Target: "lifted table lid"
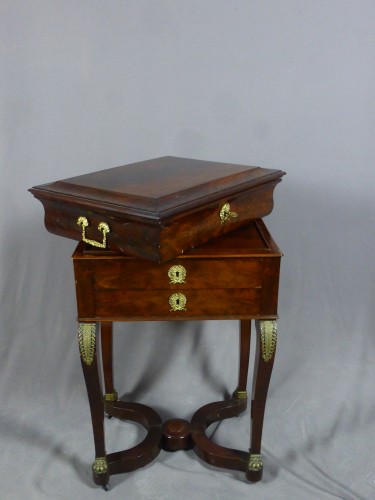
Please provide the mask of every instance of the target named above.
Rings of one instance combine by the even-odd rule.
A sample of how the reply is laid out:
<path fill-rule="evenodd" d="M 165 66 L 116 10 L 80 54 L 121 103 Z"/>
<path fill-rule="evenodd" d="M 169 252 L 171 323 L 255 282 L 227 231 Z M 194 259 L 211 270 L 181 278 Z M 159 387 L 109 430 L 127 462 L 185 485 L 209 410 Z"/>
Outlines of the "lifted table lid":
<path fill-rule="evenodd" d="M 44 204 L 46 228 L 52 233 L 78 240 L 82 238 L 95 246 L 105 245 L 114 250 L 161 262 L 171 259 L 187 250 L 234 229 L 254 219 L 266 216 L 273 209 L 273 189 L 285 173 L 281 171 L 249 166 L 189 159 L 167 156 L 78 176 L 34 187 L 30 191 Z"/>

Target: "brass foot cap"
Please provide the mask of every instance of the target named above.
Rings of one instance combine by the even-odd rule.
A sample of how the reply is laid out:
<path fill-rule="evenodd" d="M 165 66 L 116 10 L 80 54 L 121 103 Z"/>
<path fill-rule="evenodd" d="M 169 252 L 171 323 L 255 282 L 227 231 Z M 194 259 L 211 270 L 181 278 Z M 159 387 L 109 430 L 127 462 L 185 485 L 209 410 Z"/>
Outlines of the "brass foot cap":
<path fill-rule="evenodd" d="M 259 454 L 254 454 L 250 453 L 246 472 L 246 478 L 251 482 L 256 482 L 261 480 L 262 479 L 263 469 L 263 463 L 262 456 Z"/>
<path fill-rule="evenodd" d="M 242 391 L 237 388 L 233 393 L 233 398 L 238 399 L 247 399 L 248 395 L 247 396 L 247 391 Z"/>

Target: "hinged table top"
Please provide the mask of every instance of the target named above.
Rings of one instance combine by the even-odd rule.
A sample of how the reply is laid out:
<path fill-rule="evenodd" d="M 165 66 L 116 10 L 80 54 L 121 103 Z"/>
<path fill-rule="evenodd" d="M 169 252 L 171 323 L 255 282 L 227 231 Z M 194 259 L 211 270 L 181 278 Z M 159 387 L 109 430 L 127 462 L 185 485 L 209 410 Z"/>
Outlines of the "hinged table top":
<path fill-rule="evenodd" d="M 167 156 L 90 173 L 34 187 L 30 191 L 37 197 L 64 200 L 75 199 L 105 205 L 114 213 L 124 213 L 130 210 L 131 214 L 161 219 L 216 200 L 247 189 L 281 179 L 285 172 L 278 170 L 224 163 Z"/>

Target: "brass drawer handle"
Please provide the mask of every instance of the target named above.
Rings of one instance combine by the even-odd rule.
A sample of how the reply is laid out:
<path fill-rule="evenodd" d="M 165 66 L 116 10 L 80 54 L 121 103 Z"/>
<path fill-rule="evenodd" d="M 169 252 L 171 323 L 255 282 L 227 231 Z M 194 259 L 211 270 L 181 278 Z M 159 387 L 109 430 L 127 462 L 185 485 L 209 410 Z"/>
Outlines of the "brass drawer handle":
<path fill-rule="evenodd" d="M 169 299 L 169 303 L 171 307 L 170 311 L 172 312 L 179 311 L 186 311 L 185 305 L 186 307 L 187 300 L 186 296 L 182 293 L 175 293 L 171 295 Z"/>
<path fill-rule="evenodd" d="M 185 284 L 186 282 L 186 275 L 187 273 L 185 267 L 181 265 L 175 265 L 170 267 L 168 271 L 169 283 L 172 284 Z"/>
<path fill-rule="evenodd" d="M 230 221 L 231 218 L 235 218 L 239 216 L 238 215 L 236 212 L 231 212 L 230 209 L 230 205 L 229 203 L 225 203 L 222 207 L 219 214 L 220 218 L 222 224 L 228 221 Z"/>
<path fill-rule="evenodd" d="M 106 248 L 106 236 L 110 231 L 108 224 L 104 222 L 100 222 L 98 226 L 98 230 L 103 232 L 103 239 L 102 243 L 92 240 L 86 238 L 85 230 L 89 223 L 86 217 L 82 216 L 78 218 L 77 223 L 78 225 L 82 226 L 82 240 L 87 243 L 93 246 L 100 248 Z"/>

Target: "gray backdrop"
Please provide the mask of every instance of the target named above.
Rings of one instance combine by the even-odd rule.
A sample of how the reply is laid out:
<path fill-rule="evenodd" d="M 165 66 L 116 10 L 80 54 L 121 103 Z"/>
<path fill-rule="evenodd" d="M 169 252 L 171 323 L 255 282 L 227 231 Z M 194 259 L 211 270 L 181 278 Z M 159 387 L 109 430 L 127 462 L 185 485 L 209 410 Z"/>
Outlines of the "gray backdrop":
<path fill-rule="evenodd" d="M 44 227 L 42 205 L 26 191 L 33 185 L 163 155 L 172 155 L 256 165 L 286 170 L 288 174 L 275 191 L 275 209 L 265 221 L 284 253 L 280 294 L 279 344 L 266 412 L 264 435 L 264 482 L 252 486 L 246 483 L 242 474 L 210 467 L 196 460 L 193 453 L 161 454 L 152 464 L 133 473 L 113 477 L 107 498 L 150 499 L 226 499 L 230 498 L 293 499 L 375 499 L 374 302 L 375 273 L 373 251 L 375 243 L 374 160 L 375 4 L 373 0 L 0 0 L 1 107 L 1 230 L 0 497 L 6 499 L 104 499 L 102 490 L 92 485 L 90 468 L 94 455 L 89 413 L 76 340 L 74 283 L 70 258 L 76 242 L 48 234 Z M 237 322 L 195 322 L 183 324 L 116 324 L 116 386 L 121 395 L 154 406 L 165 419 L 172 416 L 189 418 L 198 406 L 220 399 L 236 387 L 238 353 Z M 224 445 L 248 449 L 249 414 L 213 427 L 215 440 Z M 110 421 L 107 450 L 114 451 L 137 443 L 145 433 L 135 424 Z"/>

